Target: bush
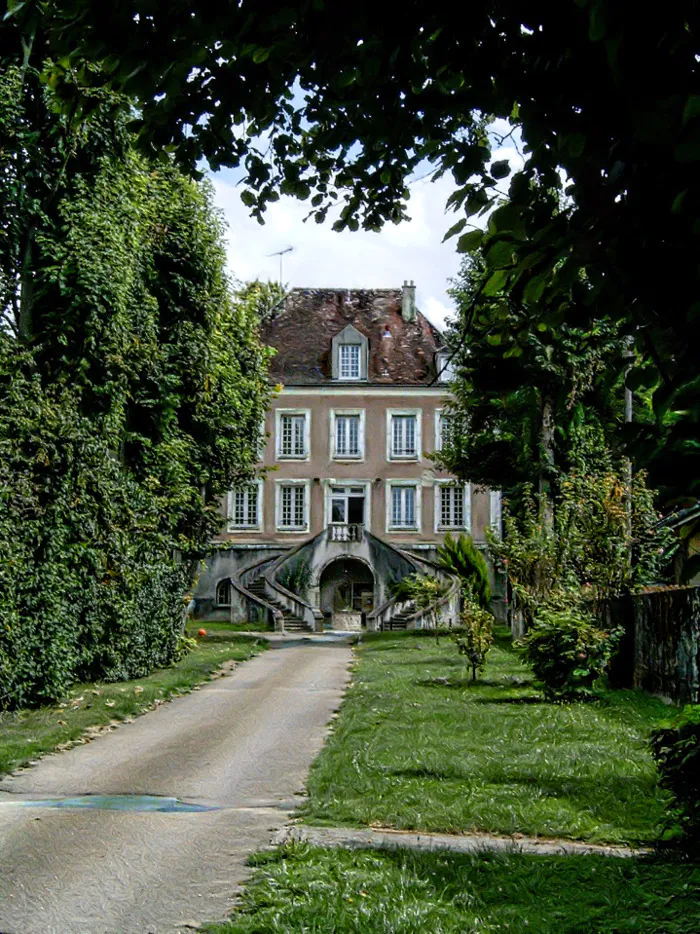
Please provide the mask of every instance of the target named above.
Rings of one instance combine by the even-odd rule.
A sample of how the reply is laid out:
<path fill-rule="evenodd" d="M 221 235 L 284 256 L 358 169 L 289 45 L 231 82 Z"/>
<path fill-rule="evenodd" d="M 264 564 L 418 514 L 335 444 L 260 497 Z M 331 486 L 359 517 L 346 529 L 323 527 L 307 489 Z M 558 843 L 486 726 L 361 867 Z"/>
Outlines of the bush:
<path fill-rule="evenodd" d="M 287 590 L 305 600 L 306 599 L 312 575 L 311 568 L 307 560 L 296 560 L 289 565 L 281 569 L 277 576 L 278 582 Z"/>
<path fill-rule="evenodd" d="M 536 618 L 534 624 L 521 641 L 526 656 L 544 690 L 545 696 L 550 699 L 587 694 L 594 683 L 606 669 L 620 636 L 620 631 L 606 632 L 596 627 L 591 618 L 581 611 L 572 609 L 557 610 L 542 609 Z"/>
<path fill-rule="evenodd" d="M 493 617 L 491 613 L 485 610 L 473 596 L 468 593 L 465 598 L 461 618 L 463 629 L 454 636 L 459 653 L 467 658 L 472 670 L 472 680 L 476 681 L 477 673 L 484 669 L 486 656 L 493 642 Z"/>
<path fill-rule="evenodd" d="M 660 785 L 672 793 L 673 801 L 669 813 L 669 832 L 665 838 L 678 841 L 684 848 L 697 854 L 700 850 L 700 705 L 688 705 L 674 720 L 653 731 L 650 739 L 652 751 L 661 775 Z"/>

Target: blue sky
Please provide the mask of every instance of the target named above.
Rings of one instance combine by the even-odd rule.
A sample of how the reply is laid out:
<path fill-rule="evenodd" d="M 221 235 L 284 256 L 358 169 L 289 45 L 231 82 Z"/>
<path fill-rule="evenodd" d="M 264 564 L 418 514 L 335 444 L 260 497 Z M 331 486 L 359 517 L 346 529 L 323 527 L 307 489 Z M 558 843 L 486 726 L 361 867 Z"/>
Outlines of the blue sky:
<path fill-rule="evenodd" d="M 291 246 L 295 249 L 284 257 L 283 281 L 291 287 L 334 287 L 363 288 L 400 287 L 404 280 L 413 279 L 417 284 L 417 305 L 436 326 L 443 327 L 451 306 L 447 293 L 448 281 L 459 270 L 454 238 L 442 244 L 442 237 L 458 216 L 445 213 L 445 204 L 455 185 L 447 175 L 435 183 L 426 178 L 412 182 L 408 213 L 412 219 L 399 225 L 388 224 L 381 233 L 331 231 L 331 220 L 321 225 L 303 219 L 309 211 L 308 203 L 284 196 L 268 208 L 265 226 L 252 219 L 240 199 L 239 173 L 224 170 L 211 177 L 215 190 L 215 199 L 228 224 L 228 260 L 231 274 L 242 280 L 257 278 L 278 280 L 279 258 L 268 255 Z M 510 157 L 514 168 L 519 167 L 520 159 L 512 146 L 494 151 L 494 159 Z"/>

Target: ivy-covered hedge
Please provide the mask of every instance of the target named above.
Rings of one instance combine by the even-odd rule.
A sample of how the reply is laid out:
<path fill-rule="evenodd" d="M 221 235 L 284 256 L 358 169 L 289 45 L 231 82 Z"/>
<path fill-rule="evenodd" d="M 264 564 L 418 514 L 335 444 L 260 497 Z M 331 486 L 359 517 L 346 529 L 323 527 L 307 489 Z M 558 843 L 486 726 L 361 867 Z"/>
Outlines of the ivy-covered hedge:
<path fill-rule="evenodd" d="M 39 703 L 59 697 L 78 678 L 122 679 L 142 675 L 175 659 L 183 627 L 185 603 L 203 551 L 220 524 L 218 505 L 225 490 L 251 476 L 259 454 L 260 428 L 267 404 L 266 355 L 256 336 L 255 294 L 235 297 L 226 276 L 223 230 L 208 188 L 183 176 L 168 159 L 152 164 L 133 149 L 127 126 L 131 115 L 121 99 L 102 94 L 76 129 L 51 109 L 48 90 L 31 69 L 0 75 L 1 186 L 0 293 L 3 324 L 0 328 L 0 708 Z"/>

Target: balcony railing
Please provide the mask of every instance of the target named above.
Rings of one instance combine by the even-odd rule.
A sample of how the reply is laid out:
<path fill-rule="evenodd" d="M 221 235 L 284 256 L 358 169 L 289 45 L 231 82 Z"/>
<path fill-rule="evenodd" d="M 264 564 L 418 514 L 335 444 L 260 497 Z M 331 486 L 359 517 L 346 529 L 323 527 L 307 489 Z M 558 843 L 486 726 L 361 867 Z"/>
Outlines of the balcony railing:
<path fill-rule="evenodd" d="M 364 528 L 363 524 L 357 524 L 335 523 L 330 525 L 328 529 L 329 535 L 329 540 L 335 542 L 359 542 L 363 539 Z"/>

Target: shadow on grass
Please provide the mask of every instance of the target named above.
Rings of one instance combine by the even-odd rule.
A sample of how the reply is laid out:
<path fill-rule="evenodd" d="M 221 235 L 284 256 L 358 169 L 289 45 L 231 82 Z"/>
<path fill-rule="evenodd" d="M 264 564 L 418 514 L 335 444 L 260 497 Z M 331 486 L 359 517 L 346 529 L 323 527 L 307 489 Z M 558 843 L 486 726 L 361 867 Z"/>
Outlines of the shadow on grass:
<path fill-rule="evenodd" d="M 474 703 L 483 705 L 502 704 L 533 705 L 542 705 L 551 703 L 543 697 L 539 696 L 535 696 L 513 697 L 509 696 L 507 697 L 484 697 L 474 698 Z"/>

